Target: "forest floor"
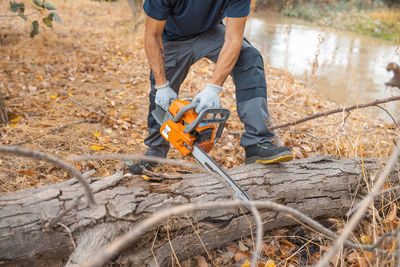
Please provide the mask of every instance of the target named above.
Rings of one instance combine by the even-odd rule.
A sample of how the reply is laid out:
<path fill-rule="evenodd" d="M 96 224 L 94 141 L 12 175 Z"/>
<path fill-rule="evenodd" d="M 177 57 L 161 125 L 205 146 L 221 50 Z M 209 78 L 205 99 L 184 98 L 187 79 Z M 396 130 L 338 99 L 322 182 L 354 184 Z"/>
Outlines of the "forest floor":
<path fill-rule="evenodd" d="M 53 1 L 63 22 L 54 24 L 53 30 L 41 26 L 40 34 L 33 39 L 29 38 L 30 24 L 17 17 L 8 18 L 0 17 L 0 32 L 2 36 L 0 46 L 0 89 L 8 107 L 11 123 L 0 128 L 0 144 L 9 145 L 22 143 L 23 147 L 44 152 L 64 159 L 72 154 L 100 154 L 105 153 L 144 154 L 146 147 L 142 142 L 147 133 L 146 127 L 148 104 L 149 80 L 149 69 L 143 47 L 143 22 L 140 16 L 133 20 L 126 1 L 101 3 L 83 0 L 77 1 Z M 400 131 L 395 125 L 368 117 L 356 110 L 349 114 L 343 113 L 320 118 L 277 130 L 281 141 L 292 149 L 295 158 L 302 158 L 317 154 L 330 154 L 337 158 L 364 157 L 375 157 L 384 162 L 393 150 L 394 142 Z M 336 108 L 340 106 L 325 99 L 293 78 L 289 72 L 269 66 L 266 61 L 265 71 L 268 85 L 269 109 L 276 125 L 302 118 L 311 114 Z M 0 194 L 18 191 L 28 188 L 63 181 L 72 177 L 48 164 L 14 156 L 0 155 Z M 231 110 L 231 116 L 224 131 L 223 137 L 210 153 L 222 167 L 229 168 L 244 164 L 244 151 L 239 144 L 243 127 L 236 113 L 234 86 L 230 78 L 225 82 L 221 100 L 222 106 Z M 180 96 L 192 98 L 210 78 L 213 70 L 213 64 L 207 60 L 201 60 L 194 65 L 182 86 Z M 103 161 L 72 162 L 79 171 L 96 170 L 95 176 L 108 176 L 122 165 L 119 161 L 101 160 Z M 156 172 L 173 173 L 180 170 L 176 167 L 160 166 Z M 171 149 L 169 158 L 193 160 L 182 156 L 175 149 Z M 270 257 L 276 261 L 289 256 L 282 254 Z M 8 3 L 2 1 L 0 5 L 0 10 L 8 10 Z M 215 259 L 221 259 L 223 253 L 214 250 Z M 243 246 L 236 243 L 237 250 L 245 250 Z M 291 263 L 296 266 L 297 255 Z M 125 162 L 125 169 L 132 162 Z"/>

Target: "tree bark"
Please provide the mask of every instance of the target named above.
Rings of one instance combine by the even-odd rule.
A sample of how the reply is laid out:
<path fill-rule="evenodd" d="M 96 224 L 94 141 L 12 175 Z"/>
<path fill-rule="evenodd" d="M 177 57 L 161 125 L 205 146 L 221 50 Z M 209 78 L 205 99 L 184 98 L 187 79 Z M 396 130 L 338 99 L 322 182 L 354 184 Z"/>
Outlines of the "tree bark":
<path fill-rule="evenodd" d="M 143 219 L 162 209 L 191 202 L 200 202 L 233 199 L 233 191 L 221 181 L 219 177 L 208 174 L 190 174 L 182 175 L 181 180 L 165 181 L 159 184 L 140 184 L 141 178 L 124 179 L 120 172 L 108 177 L 91 179 L 91 184 L 97 204 L 88 208 L 83 203 L 63 217 L 54 229 L 43 231 L 44 224 L 72 205 L 75 199 L 85 193 L 75 179 L 58 184 L 44 186 L 6 195 L 0 196 L 0 263 L 8 266 L 39 265 L 43 263 L 48 266 L 61 266 L 67 262 L 67 266 L 76 266 L 84 262 L 117 236 L 121 235 Z M 354 159 L 334 159 L 327 156 L 318 156 L 281 164 L 240 166 L 227 171 L 252 200 L 271 200 L 294 208 L 313 218 L 342 216 L 350 207 L 356 191 L 362 181 L 361 161 Z M 167 266 L 171 253 L 171 244 L 180 260 L 203 253 L 204 249 L 192 225 L 193 224 L 208 250 L 250 234 L 249 217 L 252 222 L 252 216 L 244 216 L 239 209 L 223 210 L 201 210 L 183 217 L 169 219 L 168 238 L 166 223 L 148 231 L 127 250 L 113 260 L 116 264 L 129 264 L 133 266 L 156 266 L 155 258 L 160 266 Z M 296 224 L 296 221 L 275 212 L 260 210 L 263 221 L 264 231 Z M 363 160 L 365 172 L 374 172 L 378 169 L 376 160 Z"/>

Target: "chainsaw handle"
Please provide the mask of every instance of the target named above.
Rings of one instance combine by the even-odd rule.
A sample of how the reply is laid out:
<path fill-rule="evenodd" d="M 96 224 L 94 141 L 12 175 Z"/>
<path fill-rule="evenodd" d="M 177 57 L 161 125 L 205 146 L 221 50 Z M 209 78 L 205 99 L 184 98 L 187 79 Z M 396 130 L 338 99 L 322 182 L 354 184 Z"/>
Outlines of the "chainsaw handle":
<path fill-rule="evenodd" d="M 225 125 L 225 123 L 228 119 L 230 115 L 230 111 L 224 108 L 213 108 L 211 109 L 205 109 L 200 112 L 197 117 L 192 123 L 187 125 L 184 130 L 185 133 L 191 132 L 195 128 L 202 123 L 219 123 L 219 126 L 216 137 L 219 138 Z M 212 115 L 210 116 L 207 115 Z"/>
<path fill-rule="evenodd" d="M 188 111 L 196 108 L 198 104 L 197 102 L 192 102 L 194 103 L 191 103 L 182 107 L 174 117 L 172 120 L 174 122 L 179 122 L 185 113 Z"/>

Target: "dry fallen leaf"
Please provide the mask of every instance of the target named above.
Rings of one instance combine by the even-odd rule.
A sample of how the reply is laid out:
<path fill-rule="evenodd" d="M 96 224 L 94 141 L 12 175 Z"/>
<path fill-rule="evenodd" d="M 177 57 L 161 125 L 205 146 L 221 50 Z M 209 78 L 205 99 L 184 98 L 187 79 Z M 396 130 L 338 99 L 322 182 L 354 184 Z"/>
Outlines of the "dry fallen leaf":
<path fill-rule="evenodd" d="M 249 260 L 245 259 L 247 260 L 244 260 L 243 265 L 242 263 L 241 267 L 250 267 L 250 263 L 251 264 Z"/>
<path fill-rule="evenodd" d="M 141 176 L 144 180 L 149 181 L 150 179 L 150 177 L 146 175 L 141 175 Z"/>
<path fill-rule="evenodd" d="M 239 241 L 238 244 L 239 250 L 243 252 L 249 251 L 249 248 L 245 245 L 244 244 L 242 241 Z"/>
<path fill-rule="evenodd" d="M 9 121 L 15 123 L 22 119 L 22 118 L 23 117 L 19 116 Z"/>
<path fill-rule="evenodd" d="M 207 267 L 209 266 L 206 260 L 203 256 L 198 256 L 197 261 L 198 266 L 201 267 Z"/>
<path fill-rule="evenodd" d="M 246 252 L 237 252 L 234 256 L 234 261 L 237 262 L 238 262 L 245 258 L 250 258 L 250 253 Z"/>
<path fill-rule="evenodd" d="M 90 146 L 93 150 L 97 150 L 96 151 L 105 149 L 105 147 L 101 145 L 92 145 Z"/>
<path fill-rule="evenodd" d="M 367 245 L 369 245 L 371 241 L 369 237 L 367 235 L 363 235 L 362 234 L 361 239 L 362 244 Z"/>

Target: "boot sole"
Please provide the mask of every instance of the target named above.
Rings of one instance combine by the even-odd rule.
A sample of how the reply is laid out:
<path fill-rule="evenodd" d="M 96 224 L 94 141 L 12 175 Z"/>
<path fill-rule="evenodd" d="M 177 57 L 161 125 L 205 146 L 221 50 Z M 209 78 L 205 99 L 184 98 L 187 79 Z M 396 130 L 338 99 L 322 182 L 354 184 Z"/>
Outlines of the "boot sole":
<path fill-rule="evenodd" d="M 264 164 L 268 164 L 282 162 L 287 162 L 293 160 L 293 156 L 289 151 L 287 154 L 283 154 L 273 157 L 268 158 L 256 156 L 246 159 L 245 164 L 260 163 Z"/>

